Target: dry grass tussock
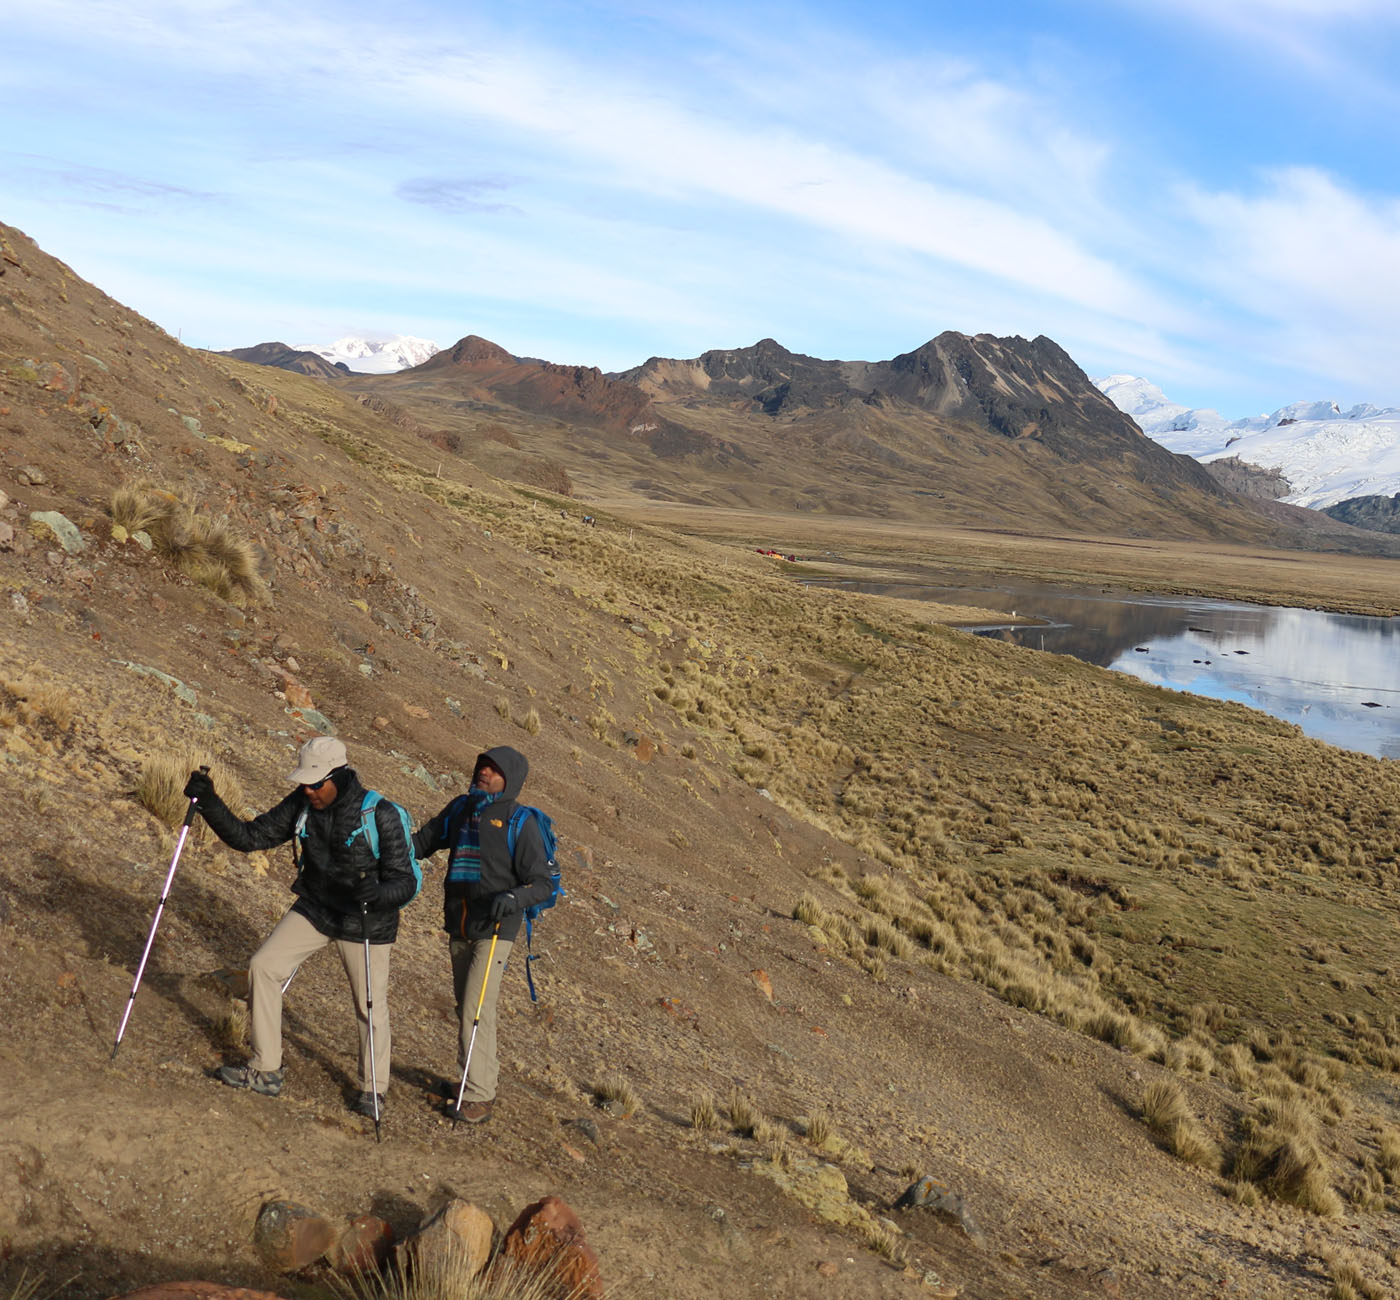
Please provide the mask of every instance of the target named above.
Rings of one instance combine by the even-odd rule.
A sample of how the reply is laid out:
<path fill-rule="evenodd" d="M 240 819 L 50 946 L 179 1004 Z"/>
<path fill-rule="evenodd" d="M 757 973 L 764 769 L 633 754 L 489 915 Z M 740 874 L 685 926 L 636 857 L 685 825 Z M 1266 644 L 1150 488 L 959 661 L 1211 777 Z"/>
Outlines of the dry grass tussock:
<path fill-rule="evenodd" d="M 204 515 L 175 493 L 144 482 L 116 488 L 108 505 L 114 524 L 133 534 L 143 532 L 150 537 L 154 550 L 180 572 L 234 605 L 260 604 L 267 596 L 258 568 L 257 552 L 250 543 L 234 534 L 227 518 Z"/>
<path fill-rule="evenodd" d="M 1316 1119 L 1304 1103 L 1295 1097 L 1285 1098 L 1263 1097 L 1245 1118 L 1241 1143 L 1234 1154 L 1231 1172 L 1236 1179 L 1252 1182 L 1271 1197 L 1323 1216 L 1340 1214 L 1343 1205 L 1334 1185 L 1331 1165 L 1320 1144 Z"/>
<path fill-rule="evenodd" d="M 623 1118 L 631 1117 L 639 1109 L 640 1101 L 635 1091 L 627 1080 L 619 1074 L 612 1074 L 595 1084 L 592 1094 L 596 1105 L 608 1108 Z"/>
<path fill-rule="evenodd" d="M 179 751 L 148 757 L 144 763 L 135 791 L 136 798 L 150 812 L 169 827 L 179 826 L 190 805 L 182 792 L 191 772 L 198 766 L 206 765 L 218 795 L 229 808 L 240 815 L 245 808 L 246 796 L 237 774 L 224 763 L 194 751 Z"/>
<path fill-rule="evenodd" d="M 0 727 L 27 726 L 48 723 L 61 733 L 69 731 L 81 712 L 80 700 L 67 685 L 50 677 L 31 672 L 15 677 L 0 678 Z"/>
<path fill-rule="evenodd" d="M 477 1273 L 471 1258 L 462 1244 L 452 1239 L 442 1251 L 429 1254 L 425 1262 L 411 1269 L 397 1261 L 381 1272 L 366 1271 L 330 1281 L 330 1294 L 337 1300 L 573 1300 L 582 1293 L 581 1288 L 571 1289 L 564 1284 L 558 1265 L 532 1266 L 498 1253 Z"/>
<path fill-rule="evenodd" d="M 1142 1109 L 1145 1123 L 1162 1141 L 1168 1151 L 1185 1162 L 1216 1172 L 1222 1163 L 1220 1149 L 1207 1133 L 1189 1107 L 1179 1085 L 1173 1079 L 1155 1079 L 1145 1090 Z"/>
<path fill-rule="evenodd" d="M 1330 1274 L 1331 1284 L 1327 1293 L 1327 1300 L 1384 1300 L 1393 1294 L 1389 1286 L 1366 1277 L 1366 1270 L 1373 1274 L 1392 1271 L 1376 1258 L 1364 1261 L 1351 1251 L 1341 1249 L 1323 1253 Z"/>
<path fill-rule="evenodd" d="M 714 1131 L 721 1126 L 721 1118 L 713 1096 L 708 1093 L 702 1093 L 692 1101 L 690 1111 L 690 1121 L 693 1128 L 702 1132 Z"/>

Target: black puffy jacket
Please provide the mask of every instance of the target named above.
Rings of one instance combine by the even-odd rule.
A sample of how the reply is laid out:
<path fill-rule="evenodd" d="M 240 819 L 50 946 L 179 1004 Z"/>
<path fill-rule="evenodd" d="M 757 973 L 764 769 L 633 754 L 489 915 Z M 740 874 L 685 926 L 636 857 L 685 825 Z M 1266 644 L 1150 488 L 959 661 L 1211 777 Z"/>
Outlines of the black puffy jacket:
<path fill-rule="evenodd" d="M 549 865 L 537 823 L 532 817 L 525 820 L 511 855 L 507 828 L 528 771 L 528 760 L 514 748 L 502 746 L 485 751 L 476 761 L 486 758 L 505 775 L 505 789 L 479 809 L 478 827 L 481 858 L 481 879 L 466 882 L 444 881 L 444 927 L 453 938 L 474 940 L 492 937 L 495 922 L 490 919 L 489 901 L 497 892 L 514 892 L 520 909 L 500 922 L 499 938 L 513 942 L 522 926 L 522 909 L 545 901 L 552 893 Z M 443 848 L 451 849 L 464 822 L 482 797 L 474 790 L 455 799 L 414 833 L 413 841 L 420 860 Z"/>
<path fill-rule="evenodd" d="M 396 940 L 399 909 L 413 897 L 417 886 L 399 816 L 382 802 L 374 809 L 381 853 L 377 861 L 360 827 L 362 803 L 366 790 L 352 769 L 345 768 L 337 780 L 338 797 L 326 810 L 312 809 L 302 788 L 293 789 L 279 804 L 250 821 L 240 820 L 215 794 L 198 802 L 197 808 L 222 841 L 239 852 L 265 850 L 298 838 L 299 871 L 291 889 L 299 897 L 293 908 L 328 938 L 386 944 Z M 376 876 L 380 885 L 379 901 L 366 915 L 367 933 L 353 891 L 362 874 Z M 297 823 L 305 811 L 304 837 L 297 835 Z"/>

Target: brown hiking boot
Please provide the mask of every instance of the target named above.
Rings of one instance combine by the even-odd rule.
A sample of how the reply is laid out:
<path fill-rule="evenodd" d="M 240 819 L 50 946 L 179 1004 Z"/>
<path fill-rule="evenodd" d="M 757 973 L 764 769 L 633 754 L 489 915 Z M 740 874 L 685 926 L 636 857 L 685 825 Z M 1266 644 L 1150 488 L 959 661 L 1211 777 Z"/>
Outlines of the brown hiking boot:
<path fill-rule="evenodd" d="M 460 1109 L 450 1108 L 448 1112 L 449 1118 L 475 1124 L 487 1121 L 491 1116 L 494 1102 L 490 1101 L 473 1101 L 464 1104 Z"/>

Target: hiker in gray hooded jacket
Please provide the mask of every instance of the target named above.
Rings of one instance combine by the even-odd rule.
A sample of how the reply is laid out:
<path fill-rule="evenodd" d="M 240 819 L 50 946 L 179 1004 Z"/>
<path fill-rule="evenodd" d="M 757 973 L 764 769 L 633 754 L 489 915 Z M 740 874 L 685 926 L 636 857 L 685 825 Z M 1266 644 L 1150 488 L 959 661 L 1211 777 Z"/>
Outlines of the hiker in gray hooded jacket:
<path fill-rule="evenodd" d="M 444 889 L 444 927 L 449 935 L 454 994 L 460 1026 L 458 1068 L 470 1062 L 460 1111 L 450 1110 L 451 1117 L 478 1124 L 490 1118 L 496 1094 L 499 1071 L 496 1006 L 502 974 L 522 922 L 523 909 L 548 900 L 552 891 L 549 863 L 535 818 L 525 817 L 510 851 L 508 827 L 529 768 L 526 758 L 514 748 L 500 746 L 478 755 L 470 788 L 414 833 L 413 844 L 420 860 L 444 848 L 450 851 Z M 470 1035 L 480 1005 L 475 1042 Z"/>
<path fill-rule="evenodd" d="M 349 765 L 345 745 L 336 738 L 320 736 L 307 741 L 300 749 L 298 766 L 287 778 L 294 788 L 276 806 L 247 822 L 223 804 L 206 772 L 192 772 L 184 791 L 220 839 L 239 852 L 263 850 L 291 841 L 298 872 L 291 888 L 297 899 L 249 962 L 252 1059 L 245 1065 L 221 1067 L 217 1077 L 228 1086 L 277 1097 L 283 1086 L 281 1017 L 283 987 L 308 956 L 331 943 L 336 946 L 350 984 L 359 1026 L 358 1091 L 351 1108 L 370 1117 L 382 1112 L 390 1065 L 390 1034 L 387 993 L 391 948 L 397 936 L 399 908 L 412 899 L 418 886 L 398 812 L 382 800 L 372 811 L 380 845 L 377 859 L 363 831 L 362 804 L 366 791 Z M 374 1062 L 370 1069 L 368 1000 L 373 1002 Z M 371 989 L 366 988 L 365 940 L 368 944 Z M 372 1080 L 380 1090 L 377 1105 Z"/>

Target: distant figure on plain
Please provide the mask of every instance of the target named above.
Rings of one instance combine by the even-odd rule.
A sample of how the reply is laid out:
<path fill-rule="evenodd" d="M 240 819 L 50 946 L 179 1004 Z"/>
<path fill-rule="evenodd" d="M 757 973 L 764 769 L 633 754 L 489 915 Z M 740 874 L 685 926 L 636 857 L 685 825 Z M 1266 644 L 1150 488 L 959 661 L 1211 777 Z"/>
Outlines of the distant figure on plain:
<path fill-rule="evenodd" d="M 348 764 L 346 748 L 338 739 L 321 736 L 302 745 L 297 768 L 287 779 L 296 787 L 273 808 L 250 821 L 240 820 L 219 798 L 206 772 L 192 772 L 184 792 L 222 841 L 239 852 L 261 851 L 291 841 L 297 873 L 291 888 L 297 899 L 249 962 L 252 1057 L 245 1066 L 222 1066 L 217 1075 L 224 1084 L 275 1098 L 283 1087 L 281 1016 L 283 988 L 306 958 L 330 944 L 335 944 L 349 981 L 359 1028 L 358 1093 L 350 1108 L 378 1120 L 389 1078 L 390 1034 L 387 994 L 391 947 L 397 936 L 399 909 L 414 897 L 418 886 L 403 819 L 397 806 L 368 792 Z M 366 818 L 373 818 L 379 846 L 376 856 Z M 374 1007 L 372 1028 L 366 1005 Z"/>
<path fill-rule="evenodd" d="M 496 1097 L 499 1072 L 496 1008 L 503 971 L 521 926 L 524 909 L 547 901 L 553 892 L 549 860 L 535 819 L 523 816 L 512 845 L 510 825 L 528 770 L 528 760 L 515 749 L 501 745 L 478 755 L 469 792 L 456 798 L 413 834 L 418 858 L 426 858 L 444 847 L 450 851 L 444 887 L 444 926 L 449 936 L 453 986 L 460 1029 L 458 1067 L 466 1073 L 460 1108 L 449 1102 L 452 1118 L 478 1124 L 490 1118 Z"/>

